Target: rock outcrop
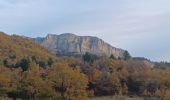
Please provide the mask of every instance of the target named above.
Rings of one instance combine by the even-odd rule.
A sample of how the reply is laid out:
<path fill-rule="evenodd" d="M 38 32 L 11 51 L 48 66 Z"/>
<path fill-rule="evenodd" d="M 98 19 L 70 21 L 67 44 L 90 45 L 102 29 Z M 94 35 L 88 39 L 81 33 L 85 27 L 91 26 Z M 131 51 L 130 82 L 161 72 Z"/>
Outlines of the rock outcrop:
<path fill-rule="evenodd" d="M 70 33 L 66 33 L 64 34 L 56 35 L 52 34 L 48 34 L 45 38 L 34 38 L 33 40 L 41 45 L 45 47 L 51 51 L 57 54 L 58 55 L 81 55 L 86 53 L 87 52 L 101 56 L 110 56 L 112 53 L 115 57 L 119 58 L 117 57 L 123 58 L 123 56 L 124 52 L 126 51 L 118 48 L 113 47 L 107 43 L 106 43 L 102 40 L 96 37 L 88 36 L 78 36 L 74 34 Z"/>

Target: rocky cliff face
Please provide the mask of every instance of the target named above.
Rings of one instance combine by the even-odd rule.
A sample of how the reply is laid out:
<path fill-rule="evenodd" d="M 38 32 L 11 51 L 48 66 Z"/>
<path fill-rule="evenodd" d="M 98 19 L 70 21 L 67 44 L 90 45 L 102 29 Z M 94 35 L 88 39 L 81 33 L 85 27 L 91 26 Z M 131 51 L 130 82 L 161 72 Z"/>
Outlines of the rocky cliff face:
<path fill-rule="evenodd" d="M 124 58 L 123 57 L 123 53 L 126 51 L 121 49 L 113 47 L 107 43 L 106 43 L 102 40 L 96 37 L 86 36 L 79 36 L 69 33 L 64 33 L 66 34 L 56 35 L 52 34 L 48 34 L 45 38 L 34 38 L 34 41 L 49 49 L 51 51 L 57 54 L 58 55 L 81 55 L 86 53 L 87 52 L 101 56 L 106 55 L 106 56 L 110 56 L 112 54 L 116 57 Z"/>

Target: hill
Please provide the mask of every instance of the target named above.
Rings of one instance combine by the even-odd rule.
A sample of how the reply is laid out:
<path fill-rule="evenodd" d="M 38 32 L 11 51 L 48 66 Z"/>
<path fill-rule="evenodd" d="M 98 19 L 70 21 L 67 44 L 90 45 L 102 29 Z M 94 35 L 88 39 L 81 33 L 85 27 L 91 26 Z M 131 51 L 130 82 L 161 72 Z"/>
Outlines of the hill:
<path fill-rule="evenodd" d="M 72 69 L 67 62 L 58 58 L 53 54 L 51 53 L 46 49 L 26 38 L 15 35 L 10 36 L 2 32 L 0 32 L 0 99 L 5 100 L 15 100 L 19 99 L 24 100 L 22 99 L 32 100 L 30 99 L 41 100 L 68 100 L 67 98 L 69 98 L 69 100 L 75 100 L 75 99 L 82 100 L 87 100 L 86 90 L 87 84 L 87 79 L 85 75 L 81 73 L 79 69 L 77 68 Z"/>
<path fill-rule="evenodd" d="M 6 33 L 0 32 L 0 60 L 1 64 L 2 64 L 4 60 L 8 60 L 8 62 L 14 63 L 18 60 L 23 58 L 27 58 L 36 57 L 38 59 L 44 60 L 44 61 L 49 59 L 50 58 L 56 58 L 55 56 L 46 49 L 35 43 L 28 39 L 15 35 L 10 36 L 5 34 Z"/>
<path fill-rule="evenodd" d="M 102 56 L 102 57 L 94 55 L 102 51 L 102 55 L 109 52 L 105 51 L 115 48 L 101 40 L 96 37 L 92 37 L 86 36 L 87 37 L 78 36 L 69 33 L 69 34 L 54 35 L 50 34 L 44 38 L 38 38 L 34 40 L 44 46 L 43 48 L 38 44 L 35 43 L 26 37 L 22 37 L 15 35 L 10 36 L 5 34 L 6 33 L 1 32 L 0 35 L 0 99 L 9 98 L 16 100 L 17 99 L 35 99 L 69 100 L 88 100 L 88 97 L 99 96 L 105 96 L 129 98 L 128 96 L 138 96 L 159 98 L 163 100 L 167 97 L 169 97 L 170 85 L 169 77 L 170 75 L 169 63 L 165 62 L 157 63 L 151 61 L 145 58 L 141 57 L 131 57 L 126 50 L 118 49 L 116 48 L 114 49 L 120 52 L 111 52 L 114 53 L 111 57 L 106 56 Z M 62 51 L 61 54 L 67 54 L 69 53 L 75 55 L 83 54 L 82 58 L 78 57 L 65 57 L 57 58 L 56 55 L 48 51 L 45 47 L 45 45 L 53 49 L 49 51 L 61 49 L 66 51 Z M 74 53 L 73 50 L 77 50 L 79 52 Z M 106 50 L 101 48 L 106 46 Z M 118 60 L 115 57 L 119 58 Z M 81 46 L 81 50 L 79 50 Z M 99 49 L 97 52 L 97 48 Z M 118 57 L 122 57 L 123 59 Z M 91 53 L 84 53 L 89 52 Z"/>

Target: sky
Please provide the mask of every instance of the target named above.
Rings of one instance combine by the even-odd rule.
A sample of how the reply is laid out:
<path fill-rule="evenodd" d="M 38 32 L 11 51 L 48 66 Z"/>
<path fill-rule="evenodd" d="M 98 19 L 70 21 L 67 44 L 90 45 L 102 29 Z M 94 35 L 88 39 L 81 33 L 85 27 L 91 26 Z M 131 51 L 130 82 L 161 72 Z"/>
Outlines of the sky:
<path fill-rule="evenodd" d="M 77 35 L 81 35 L 96 36 L 102 39 L 108 43 L 115 47 L 121 48 L 129 51 L 132 56 L 137 57 L 145 57 L 151 60 L 156 61 L 170 61 L 170 24 L 170 0 L 0 0 L 0 30 L 9 34 L 15 34 L 27 36 L 32 37 L 43 37 L 50 33 L 56 34 L 67 33 L 73 33 Z"/>

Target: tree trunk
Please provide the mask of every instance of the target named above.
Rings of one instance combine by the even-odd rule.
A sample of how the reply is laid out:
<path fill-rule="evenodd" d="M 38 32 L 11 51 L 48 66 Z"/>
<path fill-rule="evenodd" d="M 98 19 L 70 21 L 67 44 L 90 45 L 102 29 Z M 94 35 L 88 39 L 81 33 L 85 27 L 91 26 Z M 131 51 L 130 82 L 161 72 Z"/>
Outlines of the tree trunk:
<path fill-rule="evenodd" d="M 61 99 L 64 100 L 65 100 L 64 91 L 65 93 L 64 88 L 64 83 L 62 81 L 61 90 Z"/>

